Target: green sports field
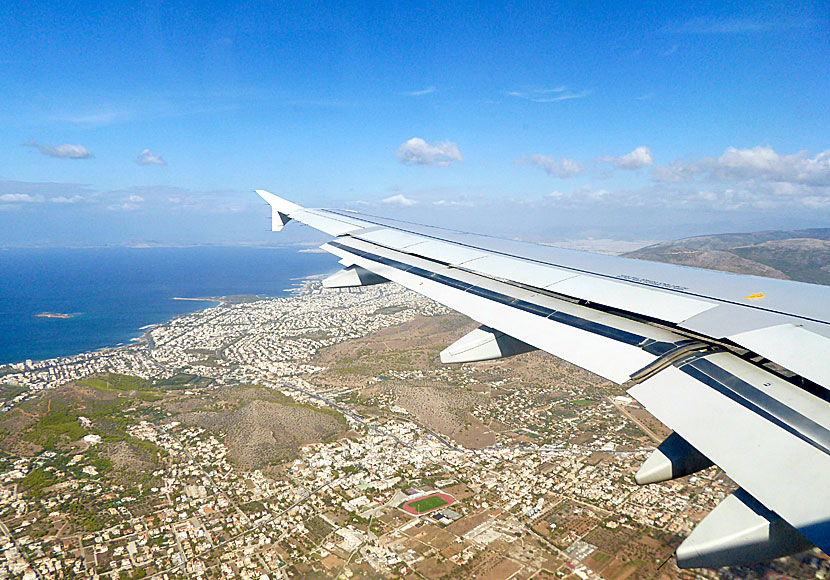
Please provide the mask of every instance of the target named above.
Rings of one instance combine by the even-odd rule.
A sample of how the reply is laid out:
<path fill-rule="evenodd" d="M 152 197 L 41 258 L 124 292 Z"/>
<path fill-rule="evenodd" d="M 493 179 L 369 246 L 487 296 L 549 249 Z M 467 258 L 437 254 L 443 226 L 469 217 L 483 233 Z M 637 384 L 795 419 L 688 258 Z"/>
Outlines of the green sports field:
<path fill-rule="evenodd" d="M 417 513 L 423 513 L 448 504 L 449 502 L 439 496 L 433 496 L 412 502 L 410 506 L 415 509 Z"/>

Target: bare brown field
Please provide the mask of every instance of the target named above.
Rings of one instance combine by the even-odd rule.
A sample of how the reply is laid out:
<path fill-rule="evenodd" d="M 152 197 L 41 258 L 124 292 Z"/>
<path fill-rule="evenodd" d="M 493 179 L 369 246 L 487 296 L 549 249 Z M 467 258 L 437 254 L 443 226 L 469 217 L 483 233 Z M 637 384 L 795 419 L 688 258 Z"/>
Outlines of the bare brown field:
<path fill-rule="evenodd" d="M 543 352 L 532 352 L 507 359 L 459 365 L 443 365 L 438 358 L 441 350 L 477 326 L 475 322 L 457 314 L 433 317 L 419 317 L 401 325 L 384 329 L 371 335 L 323 349 L 313 361 L 326 369 L 308 380 L 324 388 L 355 388 L 362 411 L 374 415 L 389 415 L 391 406 L 403 408 L 422 425 L 452 440 L 465 448 L 476 449 L 494 445 L 496 435 L 525 425 L 485 424 L 471 413 L 478 407 L 498 404 L 498 398 L 522 389 L 540 410 L 577 395 L 595 398 L 623 392 L 620 388 L 590 373 Z"/>
<path fill-rule="evenodd" d="M 671 434 L 671 430 L 645 410 L 638 408 L 629 408 L 628 411 L 633 417 L 639 421 L 646 427 L 657 435 L 659 439 L 663 439 Z"/>
<path fill-rule="evenodd" d="M 504 558 L 493 567 L 483 572 L 479 577 L 485 580 L 506 580 L 512 576 L 521 569 L 521 565 L 507 558 Z"/>
<path fill-rule="evenodd" d="M 390 371 L 400 371 L 425 370 L 439 367 L 438 354 L 443 348 L 474 328 L 476 324 L 461 315 L 451 314 L 437 317 L 418 317 L 404 324 L 386 328 L 365 337 L 344 342 L 322 350 L 314 359 L 314 364 L 327 367 L 327 371 L 315 378 L 315 382 L 354 386 L 365 386 L 366 380 Z"/>

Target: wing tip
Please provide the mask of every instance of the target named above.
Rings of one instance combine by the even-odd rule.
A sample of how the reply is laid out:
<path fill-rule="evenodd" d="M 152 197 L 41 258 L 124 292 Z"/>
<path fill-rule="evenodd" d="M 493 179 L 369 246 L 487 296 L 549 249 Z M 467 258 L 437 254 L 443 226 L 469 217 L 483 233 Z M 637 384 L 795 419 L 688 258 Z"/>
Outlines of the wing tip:
<path fill-rule="evenodd" d="M 286 199 L 269 192 L 268 190 L 258 189 L 254 191 L 274 208 L 282 213 L 289 215 L 294 212 L 304 208 Z"/>
<path fill-rule="evenodd" d="M 283 226 L 290 221 L 292 214 L 304 208 L 290 201 L 264 190 L 259 189 L 254 191 L 271 206 L 272 212 L 272 231 L 278 231 L 282 230 Z"/>

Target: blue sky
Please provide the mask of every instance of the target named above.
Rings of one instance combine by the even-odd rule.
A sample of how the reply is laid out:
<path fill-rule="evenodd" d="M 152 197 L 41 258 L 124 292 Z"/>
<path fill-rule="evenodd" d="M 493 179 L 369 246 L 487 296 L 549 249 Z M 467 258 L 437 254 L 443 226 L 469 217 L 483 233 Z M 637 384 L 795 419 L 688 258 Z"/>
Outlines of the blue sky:
<path fill-rule="evenodd" d="M 0 9 L 0 246 L 171 243 L 274 243 L 267 231 L 267 211 L 251 190 L 262 187 L 308 206 L 336 206 L 544 240 L 590 237 L 661 239 L 712 232 L 823 226 L 830 223 L 830 38 L 826 3 L 596 4 L 588 2 L 505 5 L 466 3 L 376 3 L 308 2 L 292 7 L 268 2 L 226 3 L 158 2 L 137 3 L 11 2 Z M 279 241 L 302 240 L 306 234 L 298 230 Z"/>

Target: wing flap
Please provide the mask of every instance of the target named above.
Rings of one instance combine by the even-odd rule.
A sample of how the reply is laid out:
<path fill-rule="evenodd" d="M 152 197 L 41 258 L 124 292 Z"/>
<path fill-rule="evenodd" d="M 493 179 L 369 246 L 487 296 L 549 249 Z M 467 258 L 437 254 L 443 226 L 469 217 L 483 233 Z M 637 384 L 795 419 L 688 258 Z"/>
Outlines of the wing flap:
<path fill-rule="evenodd" d="M 646 342 L 657 340 L 670 342 L 682 338 L 666 331 L 616 317 L 547 296 L 536 295 L 532 291 L 431 262 L 347 236 L 321 246 L 348 263 L 352 263 L 429 297 L 483 324 L 620 384 L 628 380 L 631 374 L 654 361 L 656 356 L 640 347 Z"/>
<path fill-rule="evenodd" d="M 649 289 L 726 306 L 733 306 L 749 315 L 744 325 L 751 326 L 750 318 L 753 313 L 765 320 L 767 315 L 793 318 L 819 333 L 830 333 L 830 288 L 818 285 L 729 273 L 578 251 L 487 236 L 336 210 L 314 210 L 325 211 L 332 217 L 338 216 L 359 218 L 364 226 L 404 232 L 427 239 L 434 239 L 481 251 L 488 255 L 508 258 L 522 264 L 530 263 L 576 274 L 585 274 L 644 289 Z M 708 333 L 725 336 L 731 333 L 733 315 L 713 316 L 707 321 Z"/>
<path fill-rule="evenodd" d="M 461 265 L 470 261 L 485 257 L 487 254 L 481 251 L 450 243 L 433 240 L 429 240 L 406 249 L 407 253 L 410 253 L 451 265 Z"/>
<path fill-rule="evenodd" d="M 577 271 L 544 265 L 513 257 L 496 255 L 485 250 L 447 241 L 441 241 L 408 232 L 375 226 L 366 232 L 352 232 L 353 237 L 450 265 L 458 265 L 470 270 L 501 279 L 518 281 L 532 287 L 551 290 L 573 298 L 583 300 L 674 323 L 678 323 L 715 307 L 715 303 L 700 299 L 606 279 Z"/>
<path fill-rule="evenodd" d="M 545 288 L 560 281 L 577 276 L 575 272 L 543 265 L 534 262 L 496 255 L 488 254 L 486 256 L 464 264 L 465 268 L 482 274 L 486 276 L 513 281 L 529 286 Z"/>
<path fill-rule="evenodd" d="M 830 385 L 830 339 L 807 330 L 802 327 L 791 324 L 783 324 L 728 336 L 733 342 L 758 354 L 820 385 Z"/>
<path fill-rule="evenodd" d="M 628 391 L 650 412 L 723 469 L 734 481 L 826 552 L 830 549 L 830 496 L 827 492 L 827 475 L 830 471 L 830 433 L 821 423 L 823 417 L 809 413 L 807 405 L 800 412 L 783 403 L 789 390 L 798 388 L 767 373 L 765 378 L 748 382 L 726 368 L 728 358 L 731 365 L 750 364 L 726 353 L 707 356 L 666 369 Z M 825 406 L 814 396 L 813 409 L 817 410 Z"/>
<path fill-rule="evenodd" d="M 579 275 L 548 286 L 550 290 L 596 303 L 673 323 L 679 323 L 691 317 L 715 307 L 715 304 L 699 299 L 673 294 L 658 290 L 632 286 L 624 283 L 603 279 L 588 275 Z"/>

